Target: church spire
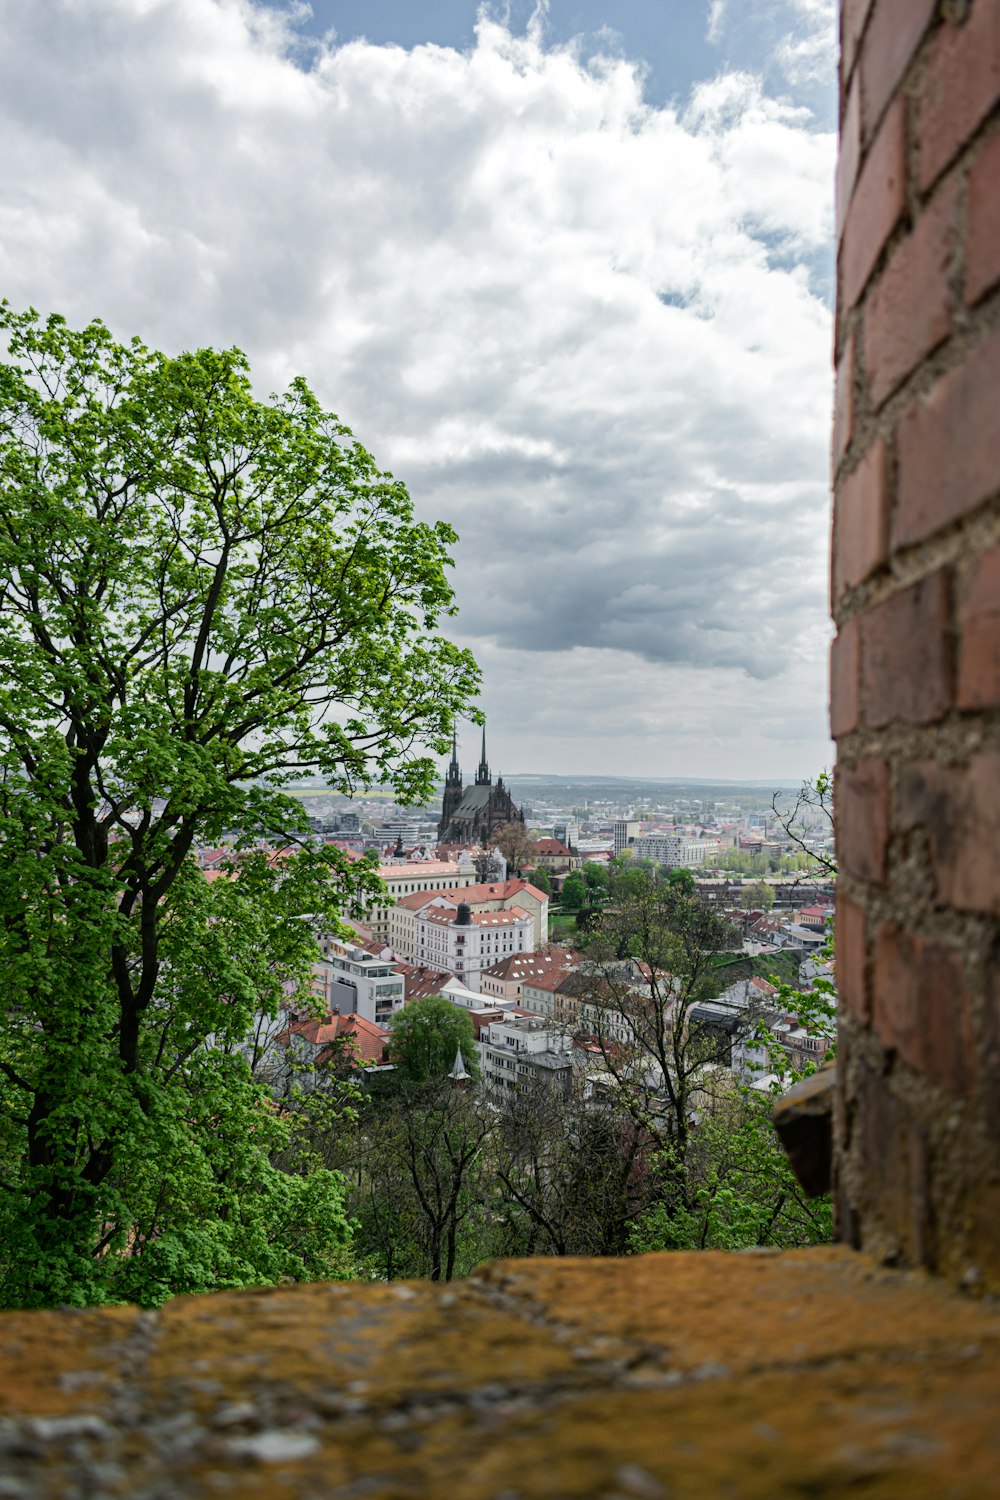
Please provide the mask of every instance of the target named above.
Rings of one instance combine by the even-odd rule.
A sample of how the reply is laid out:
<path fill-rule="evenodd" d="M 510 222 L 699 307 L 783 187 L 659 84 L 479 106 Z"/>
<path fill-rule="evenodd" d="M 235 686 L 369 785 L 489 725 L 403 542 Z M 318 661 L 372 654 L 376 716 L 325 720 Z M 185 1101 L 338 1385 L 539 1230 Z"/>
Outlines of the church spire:
<path fill-rule="evenodd" d="M 482 735 L 482 743 L 481 758 L 476 777 L 476 785 L 491 785 L 491 779 L 487 760 L 486 743 L 486 733 L 484 724 Z"/>
<path fill-rule="evenodd" d="M 452 786 L 461 786 L 462 779 L 460 770 L 457 759 L 457 736 L 455 727 L 453 725 L 453 731 L 452 756 L 447 775 L 447 785 Z"/>

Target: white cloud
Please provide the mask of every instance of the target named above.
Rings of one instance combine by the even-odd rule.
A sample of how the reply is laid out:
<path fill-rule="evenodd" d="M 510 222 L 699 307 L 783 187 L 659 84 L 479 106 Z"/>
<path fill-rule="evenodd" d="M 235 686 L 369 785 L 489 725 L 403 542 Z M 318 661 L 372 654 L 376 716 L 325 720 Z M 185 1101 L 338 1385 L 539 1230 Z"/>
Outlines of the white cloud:
<path fill-rule="evenodd" d="M 81 319 L 96 314 L 165 348 L 237 342 L 250 352 L 263 391 L 299 372 L 411 488 L 421 512 L 449 517 L 463 536 L 456 573 L 462 633 L 484 657 L 496 752 L 510 771 L 523 766 L 519 735 L 532 722 L 533 768 L 565 769 L 615 769 L 615 725 L 637 725 L 629 752 L 655 773 L 669 742 L 690 746 L 687 769 L 700 766 L 699 734 L 736 756 L 719 774 L 770 774 L 781 747 L 766 726 L 806 726 L 803 772 L 824 760 L 826 465 L 829 400 L 829 312 L 820 294 L 829 249 L 833 142 L 804 111 L 769 98 L 756 78 L 732 72 L 697 88 L 684 111 L 647 105 L 638 69 L 618 56 L 585 65 L 571 48 L 547 48 L 539 24 L 520 37 L 482 18 L 473 50 L 325 45 L 304 69 L 292 23 L 245 0 L 0 0 L 0 119 L 6 178 L 0 209 L 0 277 L 7 297 Z M 650 696 L 687 704 L 682 721 Z M 806 22 L 825 0 L 795 0 Z"/>
<path fill-rule="evenodd" d="M 716 45 L 721 41 L 728 7 L 728 0 L 710 0 L 708 9 L 707 30 L 707 39 L 711 44 Z"/>

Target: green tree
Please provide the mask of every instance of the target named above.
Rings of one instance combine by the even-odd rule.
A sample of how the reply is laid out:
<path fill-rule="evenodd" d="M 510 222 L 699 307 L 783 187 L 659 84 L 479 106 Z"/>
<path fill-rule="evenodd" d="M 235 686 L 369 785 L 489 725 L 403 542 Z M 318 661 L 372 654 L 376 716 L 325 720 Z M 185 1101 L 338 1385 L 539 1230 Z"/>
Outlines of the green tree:
<path fill-rule="evenodd" d="M 577 911 L 587 902 L 588 890 L 584 876 L 577 871 L 573 871 L 563 882 L 560 897 L 561 906 L 568 911 Z"/>
<path fill-rule="evenodd" d="M 361 1207 L 363 1243 L 369 1246 L 367 1265 L 389 1278 L 394 1274 L 421 1275 L 433 1281 L 451 1281 L 457 1270 L 463 1233 L 471 1256 L 459 1269 L 469 1271 L 478 1258 L 475 1232 L 469 1232 L 481 1206 L 484 1175 L 481 1157 L 495 1126 L 495 1115 L 475 1094 L 440 1082 L 429 1084 L 406 1084 L 392 1093 L 366 1128 L 369 1145 L 369 1167 Z"/>
<path fill-rule="evenodd" d="M 693 896 L 697 888 L 695 878 L 689 869 L 682 867 L 672 867 L 667 874 L 667 883 L 673 888 L 688 896 Z"/>
<path fill-rule="evenodd" d="M 466 1069 L 473 1078 L 479 1078 L 480 1068 L 471 1020 L 468 1014 L 445 997 L 439 995 L 413 1001 L 395 1014 L 390 1022 L 389 1060 L 394 1063 L 402 1080 L 413 1083 L 429 1082 L 442 1079 L 450 1072 L 460 1047 Z"/>
<path fill-rule="evenodd" d="M 74 332 L 59 318 L 16 313 L 1 304 L 8 354 L 0 375 L 0 959 L 7 981 L 0 1028 L 0 1275 L 6 1303 L 90 1302 L 124 1296 L 155 1302 L 171 1292 L 328 1273 L 347 1238 L 340 1179 L 320 1169 L 298 1177 L 271 1167 L 288 1133 L 251 1077 L 241 1041 L 287 994 L 304 1006 L 315 942 L 309 914 L 329 924 L 379 888 L 371 866 L 310 845 L 306 814 L 284 787 L 309 772 L 340 793 L 384 781 L 400 801 L 426 800 L 453 721 L 477 686 L 475 663 L 436 632 L 453 605 L 446 575 L 451 529 L 415 522 L 409 497 L 296 378 L 283 396 L 257 401 L 240 351 L 203 350 L 171 359 L 138 343 L 118 344 L 99 321 Z M 238 828 L 229 880 L 204 881 L 192 852 Z"/>
<path fill-rule="evenodd" d="M 740 894 L 740 906 L 746 910 L 758 910 L 769 911 L 773 909 L 775 900 L 773 887 L 765 881 L 761 880 L 744 887 Z"/>
<path fill-rule="evenodd" d="M 706 903 L 647 875 L 642 886 L 637 885 L 602 915 L 588 949 L 586 1015 L 621 1103 L 645 1130 L 672 1152 L 682 1195 L 695 1099 L 704 1076 L 722 1061 L 726 1048 L 712 1025 L 696 1018 L 695 1007 L 719 992 L 716 956 L 732 947 L 735 934 L 730 923 Z"/>
<path fill-rule="evenodd" d="M 526 877 L 531 884 L 547 895 L 551 894 L 551 881 L 548 873 L 543 867 L 539 867 L 532 871 L 529 871 Z"/>
<path fill-rule="evenodd" d="M 583 876 L 592 900 L 601 898 L 608 892 L 610 879 L 608 870 L 606 866 L 594 861 L 588 861 L 583 864 L 580 872 Z"/>

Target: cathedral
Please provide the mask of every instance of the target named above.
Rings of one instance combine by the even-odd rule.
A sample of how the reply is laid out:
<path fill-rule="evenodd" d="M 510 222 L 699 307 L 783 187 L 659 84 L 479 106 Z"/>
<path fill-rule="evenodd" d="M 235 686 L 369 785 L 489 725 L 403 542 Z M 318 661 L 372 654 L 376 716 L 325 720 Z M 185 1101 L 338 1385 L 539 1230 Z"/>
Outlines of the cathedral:
<path fill-rule="evenodd" d="M 453 732 L 453 750 L 442 797 L 442 814 L 438 827 L 439 843 L 487 846 L 495 829 L 512 821 L 524 821 L 522 812 L 515 805 L 500 775 L 494 787 L 487 760 L 485 728 L 483 732 L 481 757 L 474 784 L 465 790 L 457 758 L 457 742 Z"/>

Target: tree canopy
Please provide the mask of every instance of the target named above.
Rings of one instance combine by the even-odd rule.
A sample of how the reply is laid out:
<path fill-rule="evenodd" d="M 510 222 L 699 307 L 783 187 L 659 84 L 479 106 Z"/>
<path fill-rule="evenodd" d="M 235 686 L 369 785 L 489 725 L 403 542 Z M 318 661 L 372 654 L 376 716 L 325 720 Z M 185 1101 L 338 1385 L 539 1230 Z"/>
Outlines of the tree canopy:
<path fill-rule="evenodd" d="M 478 1078 L 480 1069 L 471 1020 L 468 1013 L 443 996 L 438 995 L 412 1001 L 391 1018 L 388 1057 L 395 1065 L 402 1079 L 416 1083 L 440 1080 L 450 1072 L 460 1047 L 467 1072 L 474 1078 Z"/>
<path fill-rule="evenodd" d="M 240 1045 L 256 1019 L 290 997 L 305 1006 L 315 918 L 330 926 L 376 885 L 372 866 L 310 843 L 302 806 L 284 789 L 303 774 L 318 773 L 337 792 L 384 781 L 401 801 L 426 799 L 454 718 L 477 688 L 474 661 L 438 633 L 453 604 L 447 577 L 451 529 L 415 520 L 406 487 L 384 472 L 298 377 L 283 395 L 257 400 L 242 353 L 206 349 L 174 357 L 115 339 L 99 321 L 81 330 L 0 305 L 8 351 L 0 378 L 0 959 L 8 979 L 0 1030 L 0 1292 L 6 1303 L 85 1302 L 126 1296 L 153 1302 L 174 1291 L 330 1273 L 348 1233 L 335 1174 L 279 1174 L 270 1164 L 284 1127 L 255 1083 Z M 231 832 L 230 878 L 206 883 L 192 855 Z"/>

